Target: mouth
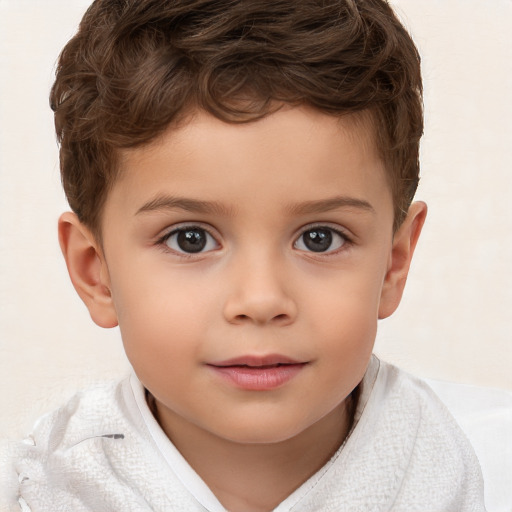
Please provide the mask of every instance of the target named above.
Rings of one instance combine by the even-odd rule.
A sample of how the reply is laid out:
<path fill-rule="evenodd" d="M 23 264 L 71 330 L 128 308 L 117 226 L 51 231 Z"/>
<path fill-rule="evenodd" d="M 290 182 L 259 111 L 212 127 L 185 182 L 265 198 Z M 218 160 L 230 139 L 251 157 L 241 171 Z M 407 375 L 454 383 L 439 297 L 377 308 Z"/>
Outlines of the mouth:
<path fill-rule="evenodd" d="M 278 388 L 286 384 L 300 373 L 310 363 L 292 359 L 288 357 L 280 355 L 270 355 L 268 356 L 244 356 L 228 360 L 210 363 L 206 365 L 217 375 L 229 384 L 245 390 L 256 391 L 266 391 Z"/>
<path fill-rule="evenodd" d="M 304 364 L 304 362 L 290 358 L 286 356 L 277 354 L 270 354 L 272 355 L 260 356 L 256 356 L 248 355 L 230 359 L 228 360 L 210 363 L 210 365 L 220 367 L 230 367 L 235 366 L 253 368 L 262 368 L 269 367 L 269 368 L 281 366 L 300 364 Z"/>

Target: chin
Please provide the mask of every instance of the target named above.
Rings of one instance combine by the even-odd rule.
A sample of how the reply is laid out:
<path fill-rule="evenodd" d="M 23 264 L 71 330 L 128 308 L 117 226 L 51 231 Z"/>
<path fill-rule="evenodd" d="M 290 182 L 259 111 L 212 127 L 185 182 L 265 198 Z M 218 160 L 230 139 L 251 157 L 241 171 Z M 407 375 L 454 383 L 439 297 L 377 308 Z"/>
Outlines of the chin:
<path fill-rule="evenodd" d="M 242 444 L 274 444 L 287 441 L 299 435 L 304 430 L 297 427 L 297 423 L 285 425 L 281 422 L 263 421 L 259 417 L 259 421 L 256 421 L 251 424 L 244 423 L 243 425 L 238 425 L 234 422 L 229 425 L 229 427 L 219 429 L 219 436 L 231 442 Z"/>

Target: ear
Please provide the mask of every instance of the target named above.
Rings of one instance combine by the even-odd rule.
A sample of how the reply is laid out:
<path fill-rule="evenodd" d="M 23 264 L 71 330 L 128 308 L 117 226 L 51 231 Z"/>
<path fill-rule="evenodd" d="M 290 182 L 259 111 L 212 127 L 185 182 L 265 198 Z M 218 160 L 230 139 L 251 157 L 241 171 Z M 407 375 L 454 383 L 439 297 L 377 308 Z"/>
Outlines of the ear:
<path fill-rule="evenodd" d="M 89 229 L 82 224 L 74 213 L 68 212 L 61 215 L 58 224 L 58 229 L 60 246 L 65 259 L 69 275 L 74 287 L 82 300 L 88 308 L 91 317 L 96 324 L 105 328 L 115 327 L 118 323 L 110 289 L 110 280 L 106 263 L 101 247 Z"/>
<path fill-rule="evenodd" d="M 427 207 L 425 203 L 421 202 L 415 202 L 410 207 L 406 218 L 394 236 L 388 267 L 381 293 L 381 298 L 379 306 L 379 319 L 383 319 L 390 316 L 397 308 L 401 299 L 407 278 L 413 254 L 425 220 L 427 212 Z"/>

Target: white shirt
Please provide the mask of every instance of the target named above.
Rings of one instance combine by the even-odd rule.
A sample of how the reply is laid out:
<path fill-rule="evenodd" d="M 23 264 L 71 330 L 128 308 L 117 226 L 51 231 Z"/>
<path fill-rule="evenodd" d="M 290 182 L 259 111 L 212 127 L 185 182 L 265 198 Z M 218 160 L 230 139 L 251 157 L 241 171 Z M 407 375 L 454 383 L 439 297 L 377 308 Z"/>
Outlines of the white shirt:
<path fill-rule="evenodd" d="M 226 512 L 224 507 L 169 440 L 154 418 L 146 402 L 144 388 L 133 374 L 124 381 L 78 394 L 66 406 L 42 418 L 35 427 L 31 443 L 18 446 L 14 464 L 19 482 L 14 494 L 25 511 L 36 512 L 167 511 L 186 512 Z M 479 512 L 484 511 L 482 478 L 479 466 L 471 446 L 451 415 L 426 384 L 373 357 L 362 383 L 353 429 L 341 448 L 322 468 L 275 508 L 274 512 L 315 512 L 320 511 L 381 512 Z"/>

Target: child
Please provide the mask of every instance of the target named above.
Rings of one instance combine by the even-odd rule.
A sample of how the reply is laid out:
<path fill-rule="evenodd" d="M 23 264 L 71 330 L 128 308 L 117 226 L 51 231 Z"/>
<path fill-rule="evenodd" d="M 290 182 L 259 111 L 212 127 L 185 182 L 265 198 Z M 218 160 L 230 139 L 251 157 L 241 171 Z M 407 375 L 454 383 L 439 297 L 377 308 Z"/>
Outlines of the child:
<path fill-rule="evenodd" d="M 73 213 L 64 213 L 59 222 L 60 243 L 73 284 L 98 326 L 118 326 L 135 374 L 120 383 L 80 393 L 64 407 L 42 419 L 16 456 L 17 498 L 21 510 L 40 511 L 352 511 L 484 511 L 481 475 L 474 453 L 449 413 L 424 384 L 371 355 L 378 319 L 391 315 L 399 304 L 415 246 L 426 215 L 426 205 L 412 202 L 418 180 L 418 147 L 422 129 L 421 84 L 418 53 L 385 0 L 96 0 L 85 15 L 78 32 L 62 52 L 51 97 L 61 149 L 62 181 Z"/>

